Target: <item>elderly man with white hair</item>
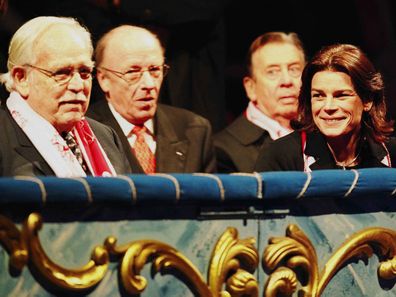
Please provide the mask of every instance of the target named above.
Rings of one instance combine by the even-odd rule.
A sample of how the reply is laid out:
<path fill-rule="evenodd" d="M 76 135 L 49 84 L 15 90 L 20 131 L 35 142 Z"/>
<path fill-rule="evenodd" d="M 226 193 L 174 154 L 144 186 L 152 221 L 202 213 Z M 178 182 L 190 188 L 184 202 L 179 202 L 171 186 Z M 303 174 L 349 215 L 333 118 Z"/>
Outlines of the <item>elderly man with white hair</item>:
<path fill-rule="evenodd" d="M 98 176 L 110 176 L 131 172 L 118 138 L 112 129 L 98 122 L 84 117 L 89 104 L 92 82 L 92 73 L 94 64 L 92 60 L 93 48 L 89 32 L 74 19 L 61 17 L 38 17 L 29 21 L 19 28 L 12 38 L 9 47 L 8 72 L 0 75 L 0 82 L 4 83 L 10 94 L 4 110 L 0 110 L 0 176 L 22 175 L 26 176 L 55 175 L 59 177 L 76 177 L 89 175 Z"/>

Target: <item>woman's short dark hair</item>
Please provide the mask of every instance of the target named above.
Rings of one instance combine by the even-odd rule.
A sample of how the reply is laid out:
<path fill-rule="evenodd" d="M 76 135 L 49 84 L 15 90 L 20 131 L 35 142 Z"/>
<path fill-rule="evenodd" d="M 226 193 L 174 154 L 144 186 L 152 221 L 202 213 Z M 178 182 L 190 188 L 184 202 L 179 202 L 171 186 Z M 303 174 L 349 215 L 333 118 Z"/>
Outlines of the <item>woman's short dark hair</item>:
<path fill-rule="evenodd" d="M 331 71 L 342 72 L 346 74 L 350 77 L 355 90 L 358 95 L 364 103 L 369 102 L 373 103 L 372 108 L 368 111 L 363 111 L 362 124 L 362 132 L 366 133 L 377 141 L 384 141 L 393 131 L 393 121 L 386 120 L 386 105 L 384 91 L 384 84 L 381 74 L 377 71 L 372 63 L 361 49 L 356 46 L 348 44 L 334 44 L 323 48 L 308 62 L 304 69 L 301 77 L 302 81 L 301 90 L 300 89 L 298 111 L 299 117 L 298 121 L 294 122 L 293 126 L 302 130 L 312 131 L 317 129 L 313 121 L 311 105 L 311 90 L 312 78 L 317 72 L 324 71 Z"/>

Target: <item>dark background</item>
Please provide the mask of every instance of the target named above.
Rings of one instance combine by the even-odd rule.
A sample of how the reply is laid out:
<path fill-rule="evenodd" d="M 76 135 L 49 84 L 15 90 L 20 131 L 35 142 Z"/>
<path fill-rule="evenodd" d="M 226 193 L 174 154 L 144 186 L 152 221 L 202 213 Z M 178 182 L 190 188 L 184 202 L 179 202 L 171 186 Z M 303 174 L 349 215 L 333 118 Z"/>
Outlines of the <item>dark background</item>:
<path fill-rule="evenodd" d="M 162 98 L 163 102 L 187 108 L 207 117 L 212 123 L 215 131 L 220 130 L 242 112 L 248 102 L 242 86 L 246 53 L 251 42 L 259 35 L 268 31 L 292 31 L 297 32 L 304 43 L 308 59 L 323 46 L 332 43 L 350 43 L 360 46 L 369 56 L 384 76 L 388 101 L 388 109 L 392 117 L 396 119 L 396 105 L 394 101 L 396 94 L 396 27 L 395 0 L 342 0 L 320 1 L 285 0 L 280 1 L 202 0 L 149 0 L 141 1 L 121 0 L 122 6 L 119 10 L 109 6 L 106 0 L 32 1 L 12 0 L 8 2 L 8 8 L 0 18 L 0 72 L 6 72 L 6 54 L 9 41 L 15 30 L 27 20 L 38 15 L 70 15 L 76 17 L 89 28 L 93 35 L 94 43 L 101 34 L 117 24 L 128 22 L 140 25 L 150 26 L 159 33 L 168 49 L 167 53 L 173 72 L 169 74 Z M 195 84 L 188 83 L 189 78 Z M 206 65 L 212 66 L 201 70 Z M 7 95 L 2 91 L 3 98 Z"/>

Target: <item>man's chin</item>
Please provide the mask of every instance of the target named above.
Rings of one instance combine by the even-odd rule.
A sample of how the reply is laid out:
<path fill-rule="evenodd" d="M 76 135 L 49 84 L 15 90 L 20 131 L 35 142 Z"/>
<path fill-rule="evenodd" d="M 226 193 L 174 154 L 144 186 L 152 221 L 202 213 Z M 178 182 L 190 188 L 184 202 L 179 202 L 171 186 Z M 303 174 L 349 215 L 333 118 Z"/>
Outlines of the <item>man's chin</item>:
<path fill-rule="evenodd" d="M 64 131 L 68 131 L 72 130 L 77 123 L 82 120 L 84 115 L 82 113 L 79 113 L 75 114 L 71 114 L 73 115 L 68 114 L 67 117 L 65 117 L 61 119 L 54 124 L 54 126 L 57 130 L 61 132 Z"/>
<path fill-rule="evenodd" d="M 296 119 L 298 114 L 296 110 L 294 109 L 290 109 L 292 110 L 287 110 L 282 113 L 282 116 L 287 119 L 292 120 L 292 119 Z"/>
<path fill-rule="evenodd" d="M 135 124 L 142 124 L 148 120 L 153 118 L 155 114 L 155 110 L 151 109 L 147 110 L 140 110 L 133 114 L 129 114 L 127 120 L 132 123 Z"/>

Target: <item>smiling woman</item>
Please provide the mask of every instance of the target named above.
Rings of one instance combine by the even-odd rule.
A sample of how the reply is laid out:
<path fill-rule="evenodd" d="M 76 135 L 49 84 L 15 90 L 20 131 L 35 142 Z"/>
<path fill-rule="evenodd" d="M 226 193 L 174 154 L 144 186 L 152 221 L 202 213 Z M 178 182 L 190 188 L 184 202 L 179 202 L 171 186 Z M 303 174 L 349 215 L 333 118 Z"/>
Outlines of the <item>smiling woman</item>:
<path fill-rule="evenodd" d="M 302 76 L 302 84 L 299 99 L 299 119 L 293 123 L 296 131 L 291 134 L 276 141 L 261 150 L 256 166 L 257 171 L 295 170 L 308 172 L 312 170 L 341 168 L 346 169 L 374 167 L 396 167 L 396 139 L 388 136 L 393 132 L 392 121 L 387 121 L 383 82 L 382 77 L 367 57 L 358 47 L 347 44 L 336 44 L 322 48 L 304 68 Z"/>

